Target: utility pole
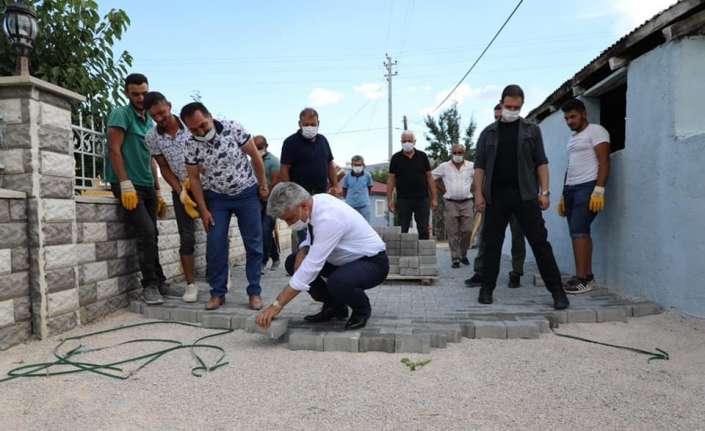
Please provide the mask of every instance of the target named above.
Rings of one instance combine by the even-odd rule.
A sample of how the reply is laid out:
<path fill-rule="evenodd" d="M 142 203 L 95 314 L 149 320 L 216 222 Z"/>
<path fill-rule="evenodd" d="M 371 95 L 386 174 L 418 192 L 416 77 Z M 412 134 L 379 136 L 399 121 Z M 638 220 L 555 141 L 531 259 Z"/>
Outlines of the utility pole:
<path fill-rule="evenodd" d="M 385 54 L 386 60 L 384 64 L 386 71 L 385 77 L 388 83 L 388 152 L 389 160 L 390 162 L 392 157 L 393 151 L 393 137 L 392 114 L 392 78 L 397 75 L 397 72 L 392 69 L 397 65 L 397 61 L 392 61 L 392 57 L 388 54 Z"/>
<path fill-rule="evenodd" d="M 403 117 L 403 128 L 405 131 L 408 130 L 407 116 L 405 114 Z"/>

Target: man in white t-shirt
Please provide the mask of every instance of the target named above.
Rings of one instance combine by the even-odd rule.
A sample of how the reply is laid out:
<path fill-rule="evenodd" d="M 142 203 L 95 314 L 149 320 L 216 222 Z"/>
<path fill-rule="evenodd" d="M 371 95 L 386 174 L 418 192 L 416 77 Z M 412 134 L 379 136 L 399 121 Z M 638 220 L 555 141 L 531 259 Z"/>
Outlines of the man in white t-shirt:
<path fill-rule="evenodd" d="M 574 99 L 565 103 L 562 108 L 567 125 L 574 132 L 568 143 L 568 167 L 566 173 L 562 197 L 558 207 L 559 214 L 563 217 L 567 217 L 575 259 L 576 275 L 567 282 L 565 288 L 566 293 L 577 294 L 592 291 L 596 286 L 592 269 L 592 240 L 590 234 L 590 225 L 598 213 L 604 209 L 605 203 L 604 199 L 605 187 L 609 173 L 610 137 L 606 129 L 599 125 L 588 123 L 585 105 L 580 100 Z"/>

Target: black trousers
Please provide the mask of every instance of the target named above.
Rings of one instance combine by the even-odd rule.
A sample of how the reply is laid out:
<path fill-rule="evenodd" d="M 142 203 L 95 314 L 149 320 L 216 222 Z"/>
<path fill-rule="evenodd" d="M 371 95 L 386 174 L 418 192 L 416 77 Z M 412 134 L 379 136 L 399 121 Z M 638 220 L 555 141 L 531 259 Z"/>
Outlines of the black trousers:
<path fill-rule="evenodd" d="M 138 205 L 133 211 L 124 210 L 127 215 L 127 220 L 134 230 L 136 235 L 136 246 L 139 264 L 142 275 L 142 287 L 156 287 L 165 281 L 165 277 L 159 261 L 158 251 L 157 209 L 157 198 L 156 189 L 149 187 L 135 186 L 138 198 Z M 115 197 L 120 201 L 120 183 L 111 183 L 111 189 Z"/>
<path fill-rule="evenodd" d="M 172 198 L 176 221 L 180 239 L 180 245 L 179 252 L 180 256 L 193 256 L 195 249 L 195 221 L 187 214 L 184 206 L 180 199 L 179 195 L 172 191 Z"/>
<path fill-rule="evenodd" d="M 507 225 L 511 217 L 515 216 L 529 243 L 536 259 L 539 270 L 548 290 L 553 291 L 562 288 L 561 276 L 550 244 L 547 239 L 547 232 L 541 210 L 536 200 L 522 201 L 518 188 L 501 189 L 493 189 L 492 203 L 487 205 L 482 233 L 484 253 L 483 287 L 494 289 L 499 271 L 501 256 L 501 250 Z"/>
<path fill-rule="evenodd" d="M 389 261 L 385 251 L 374 256 L 362 258 L 341 266 L 336 266 L 326 263 L 317 277 L 310 285 L 309 293 L 314 300 L 323 303 L 325 307 L 336 307 L 349 306 L 355 314 L 369 317 L 371 313 L 371 306 L 365 290 L 372 288 L 382 283 L 386 278 L 389 271 Z M 293 275 L 294 269 L 295 255 L 288 256 L 285 262 L 285 268 L 289 275 Z"/>
<path fill-rule="evenodd" d="M 396 203 L 396 210 L 399 216 L 402 233 L 407 233 L 410 227 L 412 216 L 413 215 L 416 223 L 419 239 L 429 239 L 429 232 L 430 204 L 429 197 L 423 198 L 397 198 Z"/>
<path fill-rule="evenodd" d="M 267 201 L 262 201 L 262 219 L 263 241 L 263 264 L 266 265 L 270 258 L 274 261 L 279 261 L 279 254 L 278 245 L 274 237 L 275 220 L 267 214 Z"/>

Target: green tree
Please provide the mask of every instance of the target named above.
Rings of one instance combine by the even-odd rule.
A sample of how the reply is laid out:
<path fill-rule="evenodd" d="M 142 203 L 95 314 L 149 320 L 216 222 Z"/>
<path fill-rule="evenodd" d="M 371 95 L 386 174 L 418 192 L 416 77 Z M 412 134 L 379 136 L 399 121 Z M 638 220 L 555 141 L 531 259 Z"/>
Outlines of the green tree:
<path fill-rule="evenodd" d="M 386 184 L 389 176 L 389 174 L 388 170 L 384 170 L 382 171 L 372 171 L 371 174 L 373 180 L 377 182 Z"/>
<path fill-rule="evenodd" d="M 462 134 L 462 144 L 465 148 L 465 155 L 468 160 L 474 160 L 474 142 L 473 138 L 476 130 L 476 122 L 472 117 L 467 127 L 461 131 L 461 117 L 455 104 L 442 112 L 437 121 L 434 117 L 427 115 L 424 122 L 428 129 L 425 135 L 426 139 L 430 144 L 426 148 L 429 157 L 437 163 L 449 160 L 450 158 L 452 146 L 456 144 L 461 144 L 461 132 Z"/>
<path fill-rule="evenodd" d="M 90 115 L 103 120 L 115 105 L 126 103 L 123 93 L 123 82 L 133 59 L 126 50 L 115 56 L 113 50 L 114 44 L 121 39 L 130 22 L 126 12 L 120 9 L 112 9 L 102 17 L 98 14 L 98 4 L 92 0 L 31 0 L 31 4 L 37 13 L 38 19 L 38 34 L 30 58 L 30 70 L 32 75 L 83 95 L 87 98 L 86 103 L 79 107 L 79 111 L 85 118 Z M 15 73 L 16 52 L 3 36 L 0 41 L 0 75 L 11 75 Z M 4 15 L 4 6 L 7 0 L 0 0 L 0 15 Z"/>

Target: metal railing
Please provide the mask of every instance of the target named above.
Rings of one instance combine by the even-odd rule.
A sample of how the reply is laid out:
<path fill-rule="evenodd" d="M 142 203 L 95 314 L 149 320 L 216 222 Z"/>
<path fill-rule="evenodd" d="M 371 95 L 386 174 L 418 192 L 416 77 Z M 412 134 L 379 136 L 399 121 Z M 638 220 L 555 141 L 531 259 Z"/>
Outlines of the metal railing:
<path fill-rule="evenodd" d="M 76 162 L 75 177 L 75 190 L 81 190 L 99 187 L 99 184 L 93 182 L 99 177 L 104 179 L 104 153 L 106 142 L 106 138 L 104 130 L 96 130 L 95 121 L 91 118 L 89 127 L 83 124 L 83 119 L 79 115 L 79 125 L 72 124 L 74 148 L 74 157 Z"/>

